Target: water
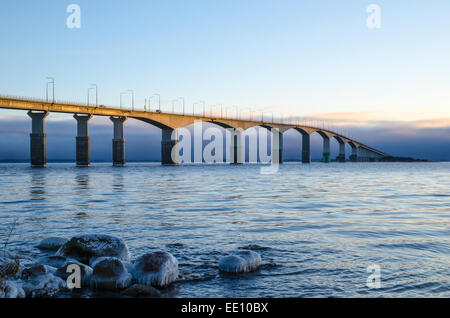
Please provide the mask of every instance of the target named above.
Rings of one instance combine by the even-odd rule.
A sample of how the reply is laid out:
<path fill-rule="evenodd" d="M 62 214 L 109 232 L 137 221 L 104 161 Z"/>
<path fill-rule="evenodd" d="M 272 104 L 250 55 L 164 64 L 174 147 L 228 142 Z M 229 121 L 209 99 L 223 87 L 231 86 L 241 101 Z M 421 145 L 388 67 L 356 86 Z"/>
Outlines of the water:
<path fill-rule="evenodd" d="M 71 164 L 49 164 L 48 169 L 30 169 L 27 164 L 0 164 L 0 242 L 5 241 L 6 227 L 17 219 L 19 224 L 8 248 L 37 257 L 40 253 L 34 246 L 39 240 L 51 236 L 69 237 L 82 233 L 105 233 L 120 236 L 126 241 L 134 258 L 150 251 L 165 250 L 174 254 L 179 261 L 182 278 L 164 294 L 171 297 L 413 297 L 425 296 L 450 297 L 450 163 L 339 163 L 305 165 L 290 163 L 283 165 L 276 175 L 261 175 L 256 165 L 234 166 L 195 166 L 163 167 L 157 164 L 135 163 L 122 168 L 114 168 L 107 164 L 95 164 L 90 168 L 76 168 Z M 234 250 L 252 248 L 262 255 L 263 265 L 260 272 L 237 276 L 218 273 L 219 258 Z M 366 286 L 368 266 L 373 264 L 381 266 L 381 289 L 370 289 Z"/>

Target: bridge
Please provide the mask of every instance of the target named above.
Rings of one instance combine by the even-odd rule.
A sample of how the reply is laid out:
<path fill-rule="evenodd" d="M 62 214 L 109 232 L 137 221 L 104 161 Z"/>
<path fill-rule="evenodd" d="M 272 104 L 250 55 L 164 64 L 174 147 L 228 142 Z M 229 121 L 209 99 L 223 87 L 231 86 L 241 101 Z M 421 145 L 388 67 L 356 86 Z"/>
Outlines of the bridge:
<path fill-rule="evenodd" d="M 241 158 L 236 155 L 238 144 L 242 144 L 243 132 L 252 127 L 263 127 L 271 131 L 278 130 L 278 141 L 279 162 L 283 163 L 283 133 L 292 128 L 302 135 L 302 163 L 311 163 L 310 138 L 311 133 L 317 132 L 323 138 L 323 162 L 331 162 L 330 139 L 335 138 L 339 144 L 339 155 L 336 159 L 340 162 L 346 162 L 346 144 L 350 144 L 352 151 L 349 161 L 377 161 L 388 155 L 353 139 L 327 129 L 292 123 L 282 123 L 271 121 L 247 119 L 234 118 L 227 115 L 213 116 L 208 116 L 204 113 L 200 115 L 192 115 L 154 111 L 128 109 L 100 106 L 93 106 L 80 104 L 16 97 L 0 96 L 0 108 L 27 111 L 32 121 L 32 131 L 30 135 L 30 157 L 32 167 L 44 167 L 46 163 L 46 144 L 45 119 L 51 113 L 72 113 L 77 123 L 76 150 L 76 162 L 78 166 L 90 166 L 90 141 L 88 123 L 93 116 L 108 116 L 113 123 L 114 135 L 112 142 L 113 154 L 113 165 L 118 166 L 125 165 L 125 149 L 124 124 L 128 117 L 136 119 L 158 127 L 162 130 L 161 159 L 163 165 L 171 165 L 176 164 L 171 156 L 171 152 L 177 141 L 172 139 L 172 131 L 194 124 L 199 121 L 211 123 L 233 131 L 235 135 L 230 146 L 234 154 L 230 159 L 231 164 L 243 163 Z"/>

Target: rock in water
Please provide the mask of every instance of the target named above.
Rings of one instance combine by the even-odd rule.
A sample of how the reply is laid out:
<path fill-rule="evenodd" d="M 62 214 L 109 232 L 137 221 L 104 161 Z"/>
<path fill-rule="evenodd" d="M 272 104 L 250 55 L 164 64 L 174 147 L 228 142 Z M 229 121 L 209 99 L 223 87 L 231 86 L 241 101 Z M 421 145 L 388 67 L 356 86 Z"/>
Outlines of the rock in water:
<path fill-rule="evenodd" d="M 178 262 L 174 256 L 166 252 L 159 251 L 157 252 L 146 254 L 137 259 L 130 270 L 133 276 L 138 283 L 141 284 L 163 288 L 168 286 L 178 278 Z"/>
<path fill-rule="evenodd" d="M 62 246 L 66 243 L 68 242 L 68 240 L 64 238 L 58 237 L 51 237 L 43 240 L 36 246 L 38 249 L 52 251 L 56 251 Z"/>
<path fill-rule="evenodd" d="M 26 280 L 33 277 L 36 277 L 47 274 L 47 270 L 45 266 L 40 264 L 36 264 L 38 265 L 33 265 L 30 267 L 25 268 L 22 272 L 21 276 L 22 280 Z"/>
<path fill-rule="evenodd" d="M 36 260 L 36 263 L 51 266 L 57 268 L 64 266 L 67 261 L 67 258 L 63 256 L 48 256 L 44 257 L 41 257 Z"/>
<path fill-rule="evenodd" d="M 129 261 L 130 257 L 128 249 L 126 245 L 122 239 L 108 235 L 99 235 L 93 234 L 91 235 L 81 235 L 73 237 L 58 250 L 57 255 L 60 256 L 64 256 L 73 258 L 83 263 L 88 264 L 92 258 L 107 257 L 115 257 L 124 261 Z"/>
<path fill-rule="evenodd" d="M 50 273 L 48 273 L 44 265 L 34 265 L 34 266 L 24 269 L 22 273 L 22 279 L 21 286 L 25 292 L 28 297 L 35 298 L 45 298 L 58 296 L 66 287 L 66 282 Z"/>
<path fill-rule="evenodd" d="M 95 264 L 91 278 L 91 287 L 100 289 L 111 290 L 118 290 L 126 288 L 130 286 L 132 282 L 132 275 L 128 272 L 123 264 L 120 259 L 112 257 L 108 258 L 104 258 L 95 263 Z"/>
<path fill-rule="evenodd" d="M 136 298 L 143 297 L 158 297 L 161 295 L 159 291 L 151 286 L 135 284 L 125 290 L 121 293 L 124 296 Z"/>
<path fill-rule="evenodd" d="M 221 271 L 232 273 L 242 273 L 251 272 L 256 270 L 260 268 L 261 264 L 261 258 L 259 254 L 253 251 L 249 251 L 238 251 L 233 255 L 227 256 L 223 258 L 219 261 L 219 267 Z"/>
<path fill-rule="evenodd" d="M 23 289 L 14 281 L 0 281 L 0 298 L 25 298 L 25 293 Z"/>

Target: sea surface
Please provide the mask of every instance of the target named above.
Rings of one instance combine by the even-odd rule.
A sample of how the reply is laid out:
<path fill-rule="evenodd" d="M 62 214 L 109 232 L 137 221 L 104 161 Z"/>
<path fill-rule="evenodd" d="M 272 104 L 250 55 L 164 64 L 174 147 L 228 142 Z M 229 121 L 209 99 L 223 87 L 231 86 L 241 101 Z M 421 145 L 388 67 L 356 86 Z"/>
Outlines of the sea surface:
<path fill-rule="evenodd" d="M 131 163 L 120 169 L 105 163 L 98 163 L 89 168 L 77 168 L 71 163 L 52 163 L 45 169 L 32 169 L 26 164 L 0 164 L 0 243 L 2 249 L 8 233 L 8 226 L 18 221 L 6 248 L 37 258 L 41 252 L 34 247 L 41 239 L 52 236 L 69 237 L 83 233 L 104 233 L 119 236 L 125 240 L 134 259 L 150 251 L 162 250 L 170 252 L 178 259 L 181 278 L 162 294 L 168 297 L 450 297 L 450 163 L 340 163 L 303 165 L 299 163 L 285 163 L 275 175 L 262 175 L 258 165 L 231 166 L 227 165 L 201 165 L 166 167 L 151 163 Z M 240 249 L 251 249 L 261 254 L 263 265 L 259 272 L 239 275 L 227 275 L 219 272 L 218 263 L 220 258 Z M 367 283 L 370 265 L 379 266 L 381 288 L 368 288 Z M 87 291 L 82 295 L 87 297 L 106 296 Z"/>

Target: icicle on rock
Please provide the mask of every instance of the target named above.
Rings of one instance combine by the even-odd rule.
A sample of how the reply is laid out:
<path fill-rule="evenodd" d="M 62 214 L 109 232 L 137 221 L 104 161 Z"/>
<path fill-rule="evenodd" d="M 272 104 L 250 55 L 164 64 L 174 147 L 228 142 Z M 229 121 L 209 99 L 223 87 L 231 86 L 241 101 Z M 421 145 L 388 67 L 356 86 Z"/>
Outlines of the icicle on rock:
<path fill-rule="evenodd" d="M 1 281 L 0 279 L 0 298 L 25 298 L 25 293 L 22 287 L 19 286 L 16 281 Z"/>
<path fill-rule="evenodd" d="M 123 264 L 120 259 L 112 257 L 108 258 L 104 258 L 95 263 L 92 276 L 90 281 L 91 287 L 99 289 L 110 290 L 117 290 L 124 289 L 130 286 L 132 282 L 132 275 L 128 272 Z"/>
<path fill-rule="evenodd" d="M 140 284 L 162 288 L 166 287 L 175 281 L 178 277 L 178 262 L 172 254 L 160 251 L 159 252 L 149 253 L 138 258 L 133 265 L 130 271 L 136 281 Z"/>
<path fill-rule="evenodd" d="M 219 261 L 219 270 L 230 273 L 242 273 L 251 272 L 259 269 L 261 265 L 261 258 L 259 254 L 253 251 L 239 251 L 232 255 L 224 257 Z"/>
<path fill-rule="evenodd" d="M 59 295 L 66 287 L 66 282 L 50 273 L 48 273 L 46 267 L 40 264 L 29 267 L 23 270 L 21 278 L 22 278 L 21 286 L 26 293 L 27 297 L 36 298 L 42 298 L 55 297 Z"/>

